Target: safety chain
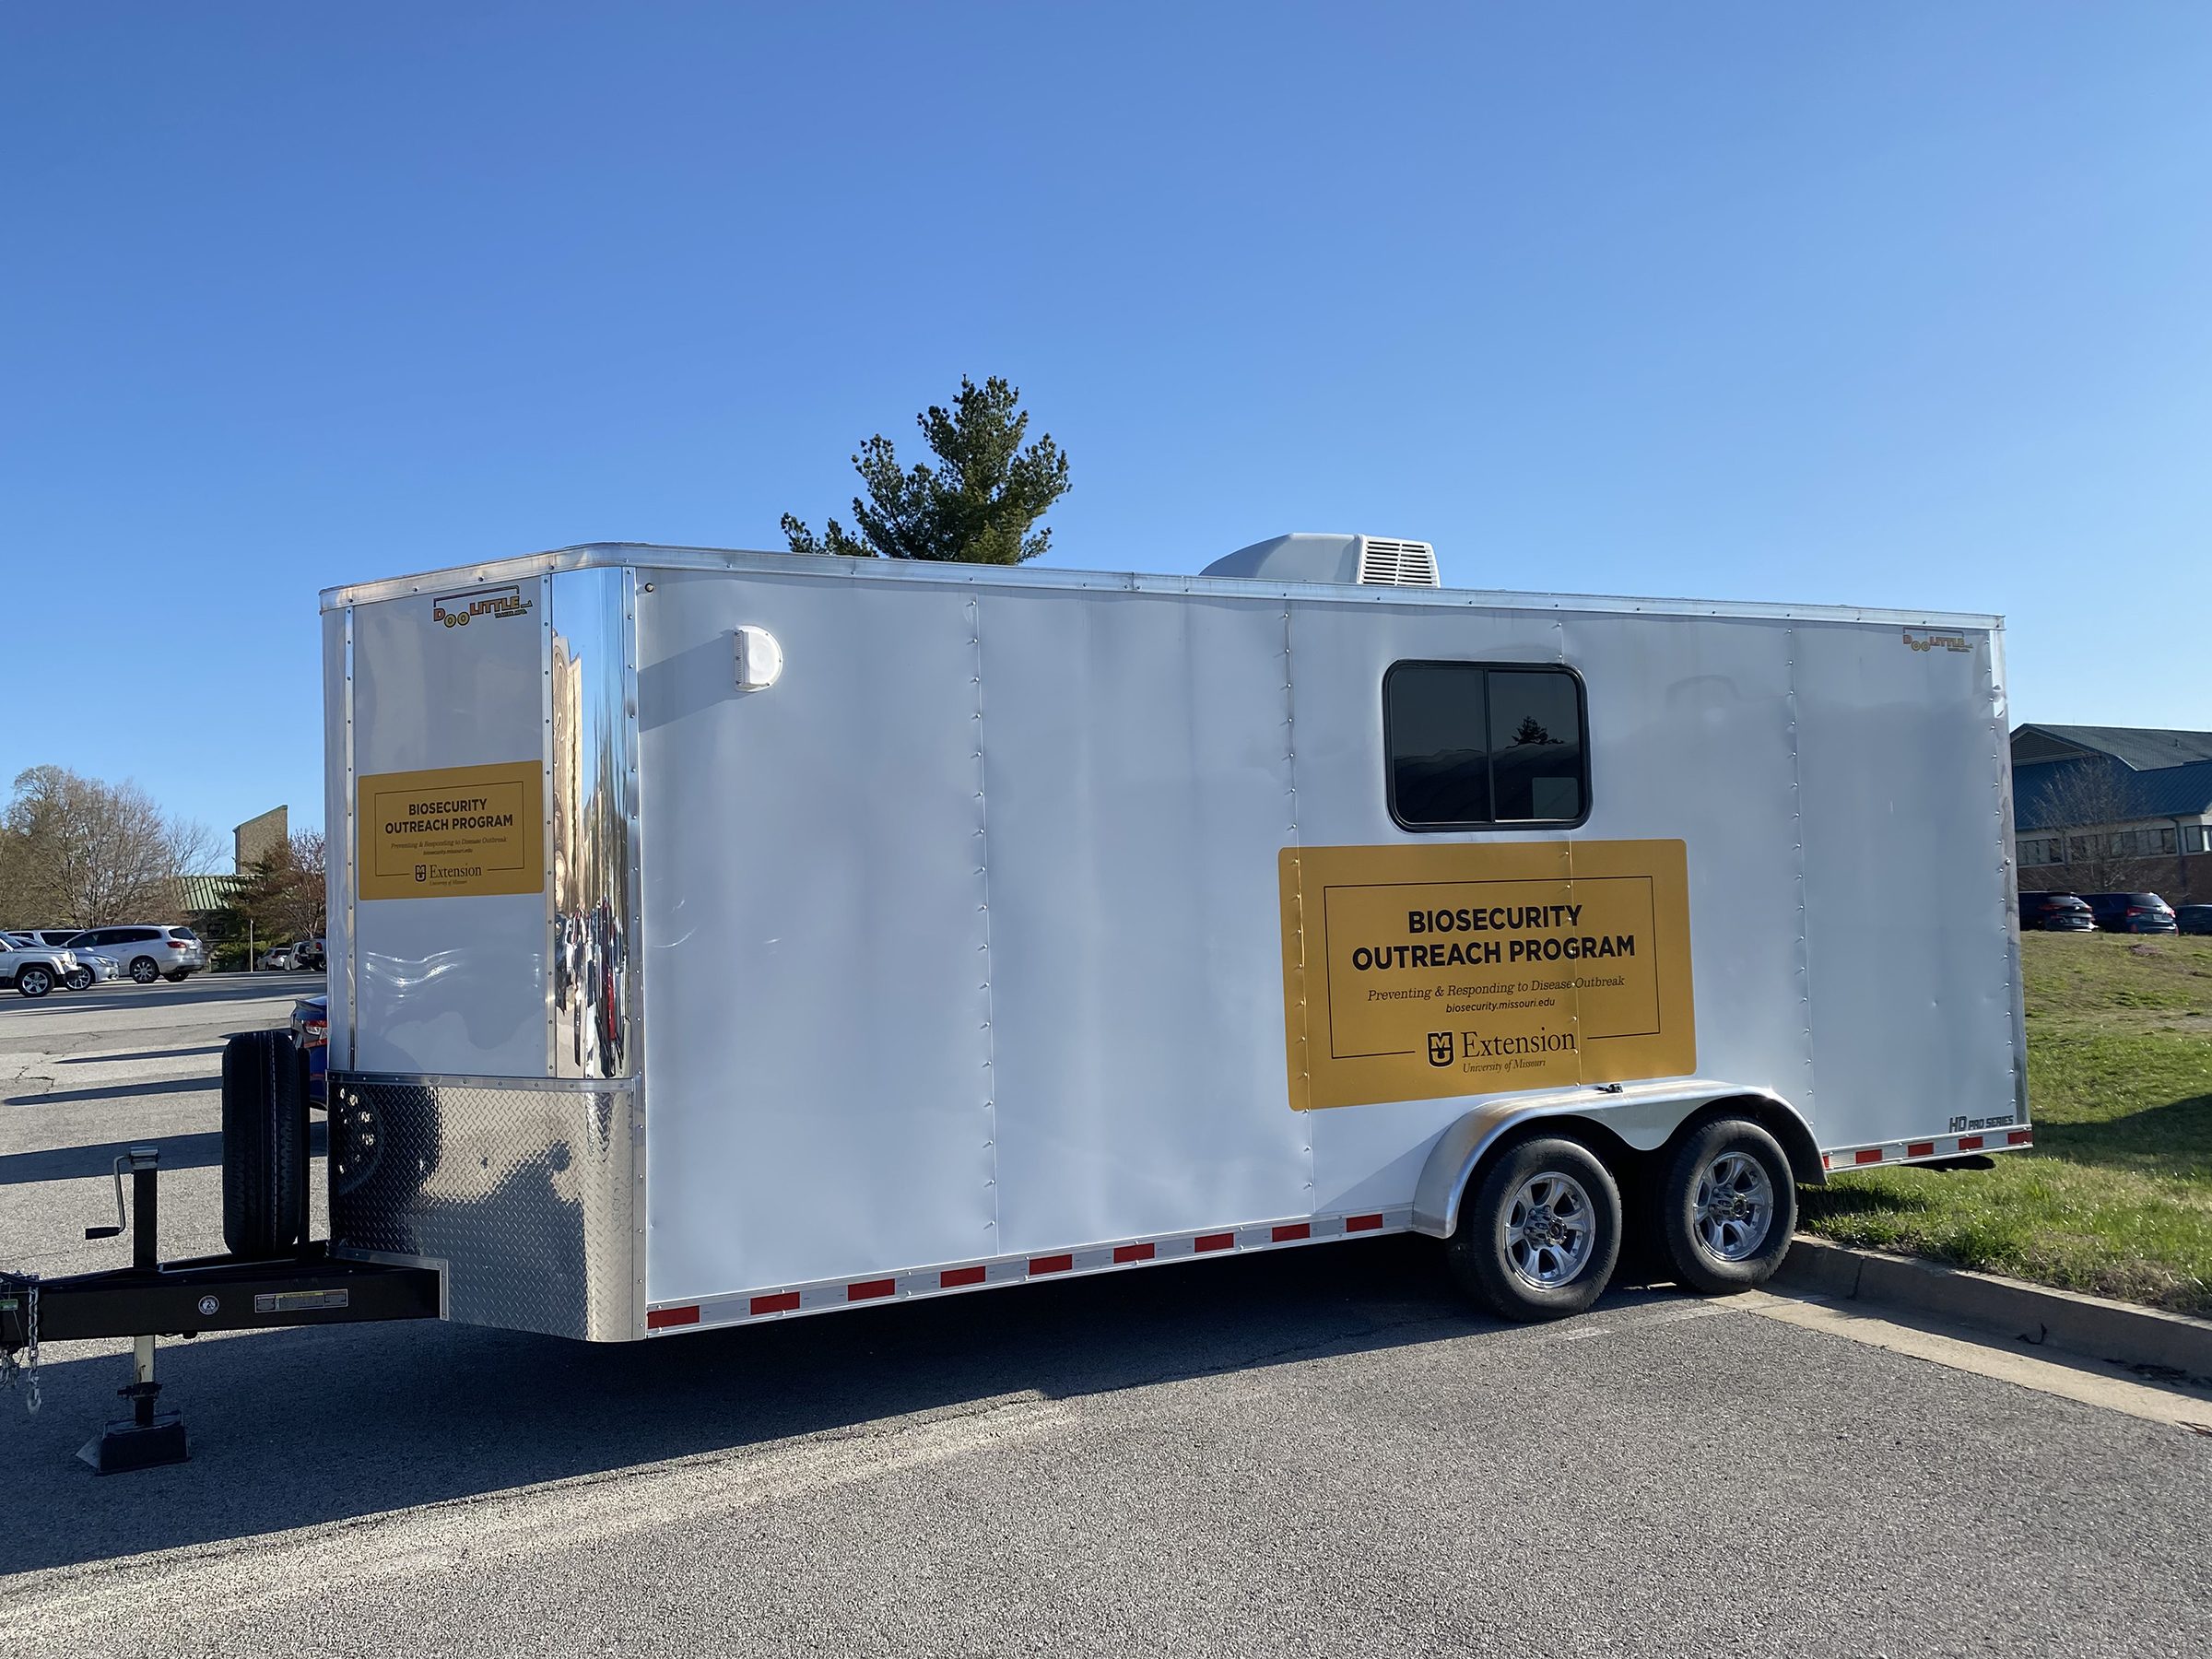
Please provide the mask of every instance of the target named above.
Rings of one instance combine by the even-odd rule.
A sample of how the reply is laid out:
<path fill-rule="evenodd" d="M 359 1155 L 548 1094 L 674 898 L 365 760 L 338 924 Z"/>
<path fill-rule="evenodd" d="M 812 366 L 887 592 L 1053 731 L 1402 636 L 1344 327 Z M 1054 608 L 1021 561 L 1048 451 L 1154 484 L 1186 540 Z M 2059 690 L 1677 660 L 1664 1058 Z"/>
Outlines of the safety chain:
<path fill-rule="evenodd" d="M 13 1388 L 19 1375 L 25 1379 L 27 1413 L 37 1416 L 43 1402 L 39 1373 L 40 1357 L 39 1332 L 39 1277 L 36 1274 L 21 1276 L 9 1289 L 19 1286 L 24 1299 L 26 1339 L 26 1360 L 18 1363 L 12 1350 L 0 1351 L 0 1387 Z"/>

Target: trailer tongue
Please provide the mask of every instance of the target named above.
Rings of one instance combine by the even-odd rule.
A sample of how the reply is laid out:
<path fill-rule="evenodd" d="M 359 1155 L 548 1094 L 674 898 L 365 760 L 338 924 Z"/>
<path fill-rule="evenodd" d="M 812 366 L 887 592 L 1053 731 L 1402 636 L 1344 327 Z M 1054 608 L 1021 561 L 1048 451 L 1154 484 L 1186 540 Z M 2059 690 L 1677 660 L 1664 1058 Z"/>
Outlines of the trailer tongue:
<path fill-rule="evenodd" d="M 156 1408 L 163 1385 L 154 1377 L 157 1336 L 194 1337 L 207 1332 L 439 1317 L 441 1312 L 440 1275 L 432 1267 L 363 1260 L 333 1253 L 325 1241 L 301 1241 L 282 1254 L 225 1254 L 162 1263 L 159 1256 L 159 1147 L 135 1146 L 114 1162 L 118 1225 L 87 1228 L 87 1240 L 132 1234 L 134 1260 L 129 1267 L 52 1278 L 0 1272 L 0 1376 L 25 1382 L 30 1410 L 40 1408 L 39 1359 L 45 1341 L 133 1337 L 132 1382 L 116 1391 L 132 1406 L 130 1416 L 112 1421 L 79 1454 L 101 1474 L 185 1461 L 190 1452 L 181 1413 Z M 229 1040 L 296 1067 L 288 1032 L 258 1032 Z M 124 1220 L 121 1177 L 127 1168 L 133 1180 L 128 1220 Z"/>

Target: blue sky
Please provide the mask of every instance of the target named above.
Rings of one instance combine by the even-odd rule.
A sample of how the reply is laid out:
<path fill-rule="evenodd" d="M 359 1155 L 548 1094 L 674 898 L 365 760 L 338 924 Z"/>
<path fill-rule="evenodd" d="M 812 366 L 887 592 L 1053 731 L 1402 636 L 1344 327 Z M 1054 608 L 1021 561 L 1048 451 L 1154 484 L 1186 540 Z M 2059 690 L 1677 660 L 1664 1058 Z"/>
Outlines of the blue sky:
<path fill-rule="evenodd" d="M 278 801 L 319 818 L 318 588 L 596 538 L 778 547 L 778 515 L 844 513 L 853 449 L 877 429 L 916 450 L 912 415 L 972 374 L 1005 373 L 1073 459 L 1074 490 L 1052 514 L 1053 563 L 1180 571 L 1288 528 L 1430 538 L 1452 583 L 2003 611 L 2017 719 L 2212 727 L 2212 10 L 2200 6 L 284 6 L 7 7 L 0 23 L 0 607 L 11 658 L 0 778 L 43 760 L 140 783 L 218 831 Z"/>

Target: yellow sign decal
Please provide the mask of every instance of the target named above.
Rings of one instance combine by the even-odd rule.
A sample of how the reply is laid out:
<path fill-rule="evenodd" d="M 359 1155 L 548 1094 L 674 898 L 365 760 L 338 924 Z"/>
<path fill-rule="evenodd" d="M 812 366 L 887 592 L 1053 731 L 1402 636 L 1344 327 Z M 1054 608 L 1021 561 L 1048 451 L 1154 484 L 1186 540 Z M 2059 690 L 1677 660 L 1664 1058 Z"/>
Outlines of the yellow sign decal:
<path fill-rule="evenodd" d="M 545 883 L 542 823 L 542 761 L 531 761 L 360 777 L 357 786 L 359 898 L 365 900 L 400 898 L 489 896 L 543 891 Z"/>
<path fill-rule="evenodd" d="M 1696 1068 L 1685 844 L 1678 841 L 1530 842 L 1286 849 L 1279 854 L 1289 1101 L 1299 1110 L 1687 1075 Z"/>

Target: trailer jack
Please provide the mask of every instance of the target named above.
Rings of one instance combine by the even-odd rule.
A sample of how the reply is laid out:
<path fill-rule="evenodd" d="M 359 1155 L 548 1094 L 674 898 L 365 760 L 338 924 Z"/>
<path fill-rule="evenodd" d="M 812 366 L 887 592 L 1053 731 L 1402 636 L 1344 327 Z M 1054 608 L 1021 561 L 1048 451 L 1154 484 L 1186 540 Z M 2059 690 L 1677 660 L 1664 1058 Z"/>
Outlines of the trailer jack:
<path fill-rule="evenodd" d="M 187 1461 L 190 1447 L 180 1412 L 157 1408 L 162 1386 L 155 1375 L 155 1338 L 161 1334 L 193 1337 L 208 1331 L 440 1317 L 440 1276 L 436 1268 L 335 1254 L 327 1241 L 312 1241 L 286 1255 L 256 1258 L 229 1254 L 162 1264 L 157 1249 L 159 1148 L 135 1146 L 114 1163 L 119 1225 L 87 1229 L 88 1240 L 133 1233 L 131 1267 L 51 1279 L 0 1273 L 0 1371 L 14 1376 L 18 1351 L 27 1353 L 30 1409 L 38 1409 L 40 1349 L 45 1341 L 132 1336 L 132 1381 L 116 1392 L 130 1404 L 130 1416 L 109 1422 L 77 1454 L 101 1475 Z M 126 1166 L 134 1182 L 129 1217 L 124 1218 L 120 1179 Z"/>

